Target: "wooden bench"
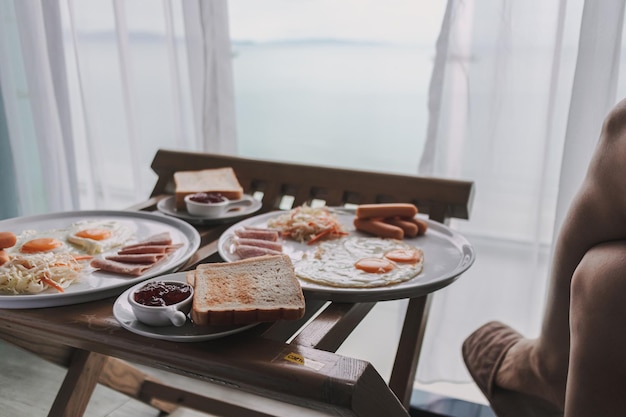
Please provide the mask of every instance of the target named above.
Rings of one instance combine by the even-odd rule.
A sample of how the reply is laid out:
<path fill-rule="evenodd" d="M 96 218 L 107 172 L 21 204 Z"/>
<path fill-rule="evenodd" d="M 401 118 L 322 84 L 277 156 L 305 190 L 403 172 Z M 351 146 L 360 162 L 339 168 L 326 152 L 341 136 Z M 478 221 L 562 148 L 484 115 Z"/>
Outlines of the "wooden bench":
<path fill-rule="evenodd" d="M 130 363 L 137 363 L 235 388 L 237 394 L 252 394 L 275 402 L 296 404 L 305 408 L 328 410 L 329 415 L 354 416 L 407 416 L 414 379 L 427 320 L 431 294 L 410 298 L 388 386 L 370 363 L 334 353 L 373 307 L 375 302 L 346 303 L 307 299 L 307 312 L 303 320 L 259 326 L 248 333 L 229 337 L 210 342 L 177 344 L 145 338 L 122 329 L 112 315 L 113 299 L 53 308 L 24 310 L 0 310 L 0 338 L 69 369 L 50 411 L 50 416 L 79 416 L 83 414 L 95 386 L 100 383 L 168 412 L 180 405 L 219 415 L 248 416 L 264 416 L 269 415 L 244 405 L 226 402 L 218 395 L 200 395 L 180 389 L 144 373 Z M 382 202 L 412 202 L 433 220 L 444 223 L 453 218 L 465 219 L 469 217 L 473 193 L 473 182 L 322 167 L 202 153 L 158 150 L 151 166 L 159 177 L 149 199 L 129 209 L 155 211 L 159 201 L 174 193 L 173 173 L 177 171 L 231 166 L 234 170 L 245 191 L 262 199 L 263 206 L 260 213 L 297 206 L 317 200 L 330 206 Z M 230 224 L 198 227 L 202 239 L 200 248 L 180 270 L 189 269 L 200 263 L 222 261 L 217 250 L 218 238 Z M 285 358 L 292 353 L 321 364 L 318 370 L 299 368 Z"/>
<path fill-rule="evenodd" d="M 261 213 L 281 209 L 285 209 L 311 203 L 315 200 L 322 201 L 328 206 L 342 206 L 352 204 L 402 202 L 416 204 L 420 213 L 427 214 L 431 220 L 446 223 L 452 218 L 469 219 L 474 191 L 474 182 L 465 181 L 315 166 L 205 153 L 158 150 L 151 167 L 159 176 L 151 197 L 174 193 L 173 175 L 175 171 L 227 167 L 232 167 L 246 193 L 262 199 Z M 431 301 L 431 294 L 422 297 L 410 298 L 389 384 L 403 404 L 408 408 Z M 333 308 L 327 309 L 329 327 L 334 326 L 341 327 L 334 337 L 332 329 L 318 330 L 314 334 L 324 334 L 324 340 L 309 340 L 306 330 L 296 339 L 296 343 L 334 351 L 369 311 L 373 305 L 364 306 L 360 304 L 336 307 L 342 311 L 333 318 Z M 351 324 L 346 326 L 347 316 Z"/>

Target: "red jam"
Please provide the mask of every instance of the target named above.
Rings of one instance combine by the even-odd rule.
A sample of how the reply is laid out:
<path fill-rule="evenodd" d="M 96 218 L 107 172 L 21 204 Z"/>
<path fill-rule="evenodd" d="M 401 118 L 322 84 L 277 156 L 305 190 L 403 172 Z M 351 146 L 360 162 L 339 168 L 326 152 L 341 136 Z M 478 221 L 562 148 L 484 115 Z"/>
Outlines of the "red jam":
<path fill-rule="evenodd" d="M 163 306 L 176 304 L 188 298 L 191 294 L 190 286 L 183 283 L 164 282 L 158 281 L 154 281 L 145 285 L 135 292 L 134 299 L 137 303 L 148 306 Z"/>
<path fill-rule="evenodd" d="M 227 200 L 221 193 L 213 192 L 215 193 L 207 193 L 201 192 L 203 193 L 197 193 L 188 198 L 192 201 L 200 203 L 208 204 L 215 203 L 219 203 L 223 202 Z"/>

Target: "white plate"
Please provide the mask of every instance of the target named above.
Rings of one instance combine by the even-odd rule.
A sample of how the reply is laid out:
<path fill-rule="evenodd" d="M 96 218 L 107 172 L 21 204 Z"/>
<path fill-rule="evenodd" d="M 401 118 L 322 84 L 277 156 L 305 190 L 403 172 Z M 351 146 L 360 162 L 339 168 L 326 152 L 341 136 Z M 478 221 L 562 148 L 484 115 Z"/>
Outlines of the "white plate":
<path fill-rule="evenodd" d="M 199 249 L 200 239 L 198 231 L 186 222 L 157 213 L 134 211 L 75 211 L 16 218 L 0 221 L 0 231 L 10 231 L 18 234 L 27 229 L 42 231 L 64 228 L 75 222 L 83 220 L 110 219 L 136 228 L 135 239 L 138 241 L 161 232 L 169 232 L 173 242 L 183 244 L 180 248 L 171 254 L 164 263 L 158 265 L 138 277 L 96 271 L 83 277 L 80 281 L 71 285 L 62 293 L 50 289 L 37 294 L 26 294 L 14 295 L 0 294 L 0 308 L 41 308 L 73 304 L 91 301 L 117 295 L 126 288 L 146 279 L 174 271 L 185 263 Z M 97 256 L 104 256 L 117 252 L 114 250 Z"/>
<path fill-rule="evenodd" d="M 157 204 L 157 209 L 162 213 L 182 219 L 194 225 L 203 225 L 220 224 L 239 220 L 244 217 L 257 212 L 262 206 L 262 202 L 257 200 L 249 195 L 244 195 L 241 200 L 249 201 L 250 205 L 243 207 L 237 207 L 230 210 L 222 216 L 215 218 L 208 218 L 190 215 L 186 210 L 177 210 L 175 203 L 175 196 L 171 196 L 160 200 Z"/>
<path fill-rule="evenodd" d="M 407 243 L 420 248 L 424 251 L 424 267 L 422 273 L 408 281 L 383 287 L 369 288 L 344 288 L 328 286 L 300 280 L 303 291 L 307 297 L 319 298 L 340 302 L 356 302 L 379 301 L 417 297 L 433 292 L 450 284 L 474 263 L 475 255 L 472 245 L 461 235 L 440 223 L 425 219 L 429 227 L 425 235 L 403 240 Z M 234 231 L 245 226 L 258 227 L 267 227 L 267 221 L 285 212 L 277 211 L 259 215 L 242 221 L 231 226 L 223 233 L 218 242 L 218 250 L 221 257 L 229 263 L 240 258 L 233 253 Z M 283 240 L 283 252 L 289 255 L 295 263 L 300 259 L 305 251 L 315 250 L 313 246 L 290 240 Z M 351 236 L 370 236 L 361 232 L 356 231 L 353 225 L 354 212 L 343 208 L 331 208 L 336 213 L 339 220 L 349 231 Z"/>
<path fill-rule="evenodd" d="M 128 301 L 128 294 L 133 288 L 129 288 L 116 299 L 113 308 L 113 315 L 123 327 L 132 332 L 147 337 L 171 341 L 188 342 L 195 342 L 209 340 L 223 337 L 243 331 L 257 325 L 257 323 L 247 325 L 215 326 L 196 326 L 189 320 L 181 327 L 170 326 L 156 327 L 145 325 L 137 320 Z M 149 279 L 145 282 L 155 281 L 163 279 L 186 282 L 186 272 L 179 272 Z"/>

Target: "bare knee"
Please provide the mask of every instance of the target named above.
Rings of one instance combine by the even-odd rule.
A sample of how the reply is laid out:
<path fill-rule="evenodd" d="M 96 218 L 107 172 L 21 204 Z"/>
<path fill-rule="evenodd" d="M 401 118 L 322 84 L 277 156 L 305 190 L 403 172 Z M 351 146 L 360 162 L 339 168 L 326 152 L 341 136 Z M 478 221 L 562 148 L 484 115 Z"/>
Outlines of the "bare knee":
<path fill-rule="evenodd" d="M 626 349 L 626 334 L 622 331 L 626 318 L 626 303 L 624 299 L 626 288 L 626 241 L 614 241 L 595 246 L 586 253 L 572 277 L 570 314 L 571 340 L 566 399 L 566 410 L 575 410 L 580 413 L 575 415 L 614 415 L 615 410 L 624 408 L 622 387 L 626 386 L 626 364 L 623 360 L 623 353 Z"/>
<path fill-rule="evenodd" d="M 616 241 L 597 245 L 589 250 L 585 255 L 574 272 L 571 283 L 571 296 L 570 313 L 572 336 L 579 332 L 586 332 L 599 325 L 605 325 L 609 323 L 615 323 L 616 315 L 622 312 L 626 321 L 626 304 L 623 298 L 626 293 L 626 241 Z"/>
<path fill-rule="evenodd" d="M 603 137 L 610 140 L 622 137 L 626 134 L 626 99 L 621 101 L 612 109 L 604 120 L 603 129 Z"/>

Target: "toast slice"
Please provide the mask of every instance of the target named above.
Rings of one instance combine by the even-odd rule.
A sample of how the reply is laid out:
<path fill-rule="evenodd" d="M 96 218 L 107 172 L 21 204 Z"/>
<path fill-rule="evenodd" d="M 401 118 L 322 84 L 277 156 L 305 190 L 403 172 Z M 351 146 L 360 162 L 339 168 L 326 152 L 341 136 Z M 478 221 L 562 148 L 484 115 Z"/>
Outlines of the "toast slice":
<path fill-rule="evenodd" d="M 174 173 L 175 193 L 175 204 L 177 210 L 185 210 L 185 204 L 184 199 L 186 195 L 202 192 L 218 192 L 228 199 L 237 200 L 243 198 L 243 189 L 238 180 L 234 171 L 231 167 L 220 168 L 190 171 L 179 171 Z"/>
<path fill-rule="evenodd" d="M 194 286 L 194 296 L 191 314 L 193 322 L 198 325 L 234 325 L 283 320 L 296 320 L 304 316 L 305 302 L 300 284 L 295 275 L 294 267 L 288 255 L 279 255 L 269 255 L 245 259 L 227 263 L 216 263 L 202 264 L 187 274 L 187 281 Z"/>

